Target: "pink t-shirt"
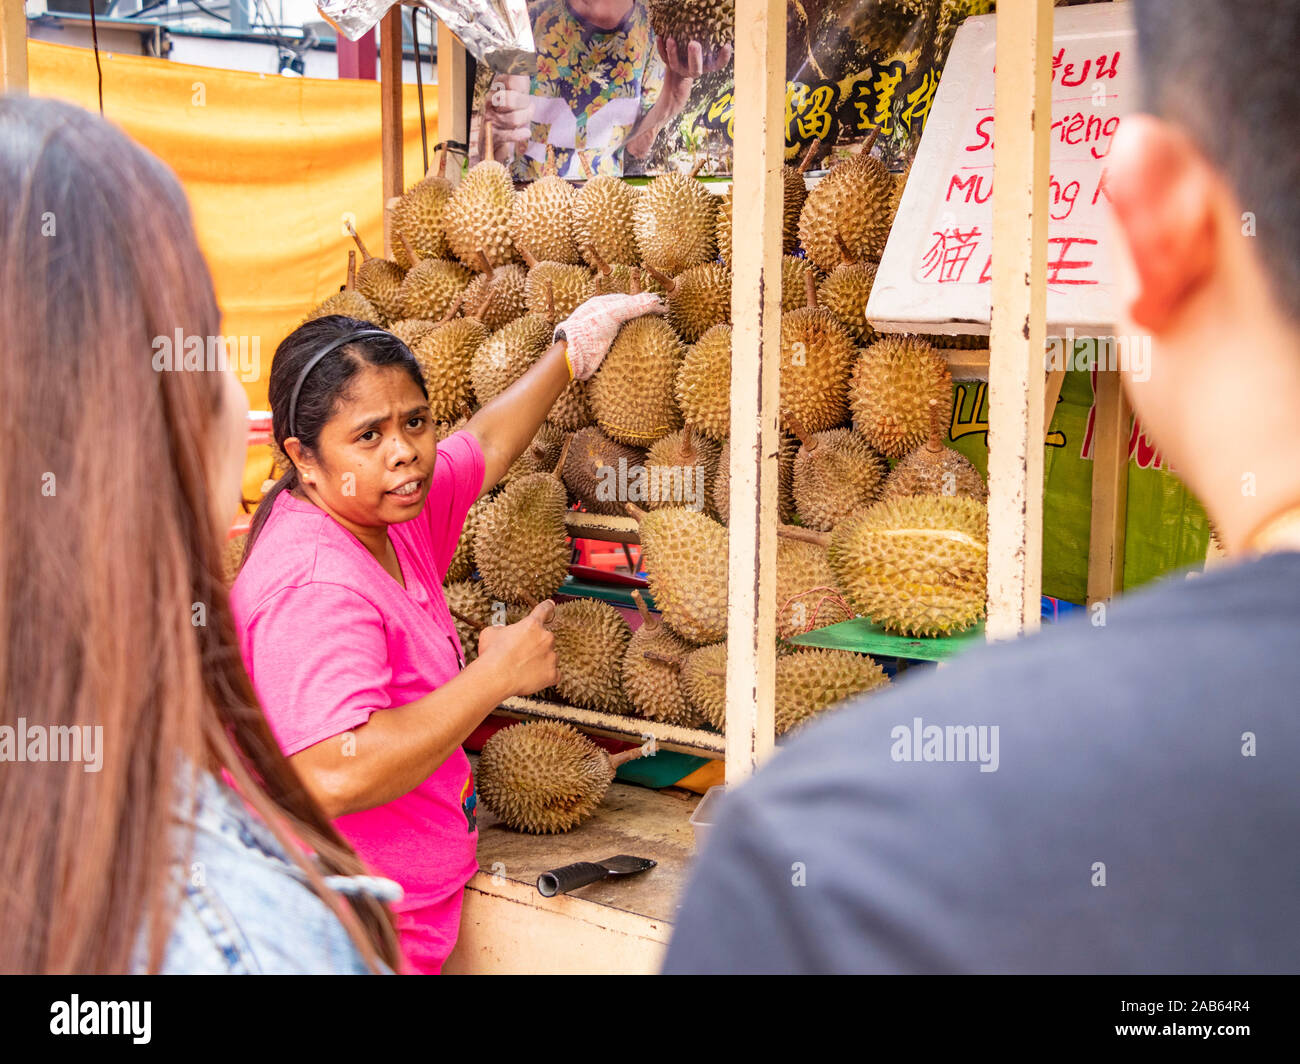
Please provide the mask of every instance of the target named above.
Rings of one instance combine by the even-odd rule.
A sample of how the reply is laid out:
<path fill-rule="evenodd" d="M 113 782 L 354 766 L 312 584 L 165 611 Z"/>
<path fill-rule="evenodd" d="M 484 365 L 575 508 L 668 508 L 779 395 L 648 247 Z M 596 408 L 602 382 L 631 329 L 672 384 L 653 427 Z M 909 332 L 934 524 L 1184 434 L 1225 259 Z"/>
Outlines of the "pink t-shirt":
<path fill-rule="evenodd" d="M 276 738 L 287 756 L 365 723 L 373 712 L 412 703 L 458 674 L 464 655 L 441 586 L 469 508 L 481 491 L 485 465 L 477 438 L 460 431 L 438 445 L 431 488 L 419 516 L 388 528 L 406 585 L 404 590 L 353 535 L 316 506 L 283 492 L 277 498 L 252 552 L 232 588 L 231 601 L 244 661 Z M 457 936 L 461 890 L 477 869 L 476 790 L 468 758 L 460 748 L 413 791 L 383 806 L 338 818 L 334 823 L 370 868 L 402 884 L 406 897 L 392 908 L 417 920 L 402 919 L 427 956 L 431 940 L 449 952 Z"/>

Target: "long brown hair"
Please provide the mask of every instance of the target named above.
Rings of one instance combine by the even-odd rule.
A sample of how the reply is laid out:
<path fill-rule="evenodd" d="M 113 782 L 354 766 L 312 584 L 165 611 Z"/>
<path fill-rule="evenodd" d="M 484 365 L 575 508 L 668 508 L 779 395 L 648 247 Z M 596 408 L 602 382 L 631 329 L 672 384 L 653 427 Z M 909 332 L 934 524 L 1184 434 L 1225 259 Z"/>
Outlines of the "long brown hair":
<path fill-rule="evenodd" d="M 360 874 L 361 863 L 301 784 L 274 741 L 241 661 L 225 587 L 211 501 L 224 371 L 156 371 L 155 338 L 220 336 L 220 313 L 183 192 L 170 170 L 103 120 L 58 101 L 6 97 L 0 99 L 0 468 L 4 512 L 0 551 L 0 725 L 103 727 L 99 770 L 50 762 L 0 765 L 0 972 L 127 972 L 143 933 L 151 972 L 160 967 L 176 907 L 172 867 L 189 856 L 178 849 L 175 821 L 194 797 L 177 770 L 229 771 L 244 798 L 271 828 L 374 969 L 379 959 L 396 969 L 400 953 L 390 913 L 371 898 L 344 899 L 323 884 L 322 874 Z"/>

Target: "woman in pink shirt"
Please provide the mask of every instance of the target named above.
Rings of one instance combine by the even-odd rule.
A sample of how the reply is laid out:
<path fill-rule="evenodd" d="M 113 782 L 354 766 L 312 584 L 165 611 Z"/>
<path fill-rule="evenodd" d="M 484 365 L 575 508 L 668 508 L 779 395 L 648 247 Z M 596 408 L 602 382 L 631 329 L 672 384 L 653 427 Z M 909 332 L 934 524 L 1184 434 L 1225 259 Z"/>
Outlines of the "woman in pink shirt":
<path fill-rule="evenodd" d="M 649 296 L 602 296 L 586 303 L 556 329 L 556 342 L 514 385 L 476 412 L 463 429 L 438 444 L 419 367 L 407 347 L 392 334 L 354 319 L 333 315 L 303 324 L 278 346 L 268 385 L 275 438 L 293 465 L 259 504 L 231 598 L 242 654 L 277 740 L 316 801 L 373 870 L 402 884 L 406 896 L 392 906 L 410 969 L 436 975 L 456 941 L 464 885 L 476 870 L 476 789 L 462 742 L 504 698 L 541 691 L 556 680 L 549 600 L 516 625 L 488 628 L 480 635 L 478 656 L 468 667 L 441 589 L 470 504 L 493 488 L 530 441 L 569 380 L 594 374 L 622 320 L 663 308 Z"/>

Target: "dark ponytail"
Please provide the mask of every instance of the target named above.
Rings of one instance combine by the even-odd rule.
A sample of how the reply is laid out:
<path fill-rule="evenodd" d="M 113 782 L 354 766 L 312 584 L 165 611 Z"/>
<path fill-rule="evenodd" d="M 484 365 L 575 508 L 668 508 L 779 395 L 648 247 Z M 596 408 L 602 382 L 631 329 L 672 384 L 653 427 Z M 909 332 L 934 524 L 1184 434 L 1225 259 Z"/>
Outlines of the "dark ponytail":
<path fill-rule="evenodd" d="M 341 315 L 329 315 L 302 323 L 278 345 L 271 367 L 268 395 L 272 413 L 272 429 L 277 450 L 288 468 L 259 502 L 250 525 L 240 565 L 248 558 L 280 492 L 298 487 L 299 473 L 284 450 L 284 440 L 295 434 L 304 450 L 315 454 L 321 433 L 347 389 L 348 384 L 364 366 L 402 366 L 428 399 L 420 367 L 405 343 L 390 333 L 381 333 L 370 323 Z M 302 372 L 318 353 L 342 340 L 346 341 L 319 360 L 302 380 L 295 403 L 292 395 Z M 350 334 L 359 334 L 355 340 L 345 340 Z"/>

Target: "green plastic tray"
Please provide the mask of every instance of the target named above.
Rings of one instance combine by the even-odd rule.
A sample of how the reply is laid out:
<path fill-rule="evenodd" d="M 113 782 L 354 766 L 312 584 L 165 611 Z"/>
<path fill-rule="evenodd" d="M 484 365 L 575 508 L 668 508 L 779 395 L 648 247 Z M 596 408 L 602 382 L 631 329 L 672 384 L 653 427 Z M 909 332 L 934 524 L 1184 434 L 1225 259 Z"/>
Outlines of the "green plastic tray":
<path fill-rule="evenodd" d="M 961 633 L 945 637 L 911 638 L 887 633 L 879 626 L 864 618 L 855 618 L 791 638 L 790 642 L 798 645 L 850 651 L 874 655 L 926 661 L 943 661 L 984 640 L 984 622 L 980 622 L 975 626 Z"/>

